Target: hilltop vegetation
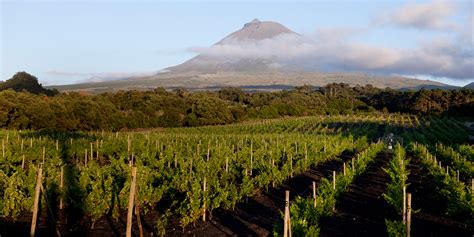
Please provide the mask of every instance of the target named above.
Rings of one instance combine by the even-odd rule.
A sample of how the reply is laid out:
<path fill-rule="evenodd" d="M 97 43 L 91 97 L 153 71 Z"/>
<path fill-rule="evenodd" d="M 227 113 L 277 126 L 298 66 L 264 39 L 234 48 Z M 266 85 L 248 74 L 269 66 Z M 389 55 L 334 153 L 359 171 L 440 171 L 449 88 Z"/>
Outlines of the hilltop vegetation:
<path fill-rule="evenodd" d="M 38 83 L 38 79 L 36 77 L 25 72 L 18 72 L 11 78 L 4 82 L 0 82 L 0 91 L 11 89 L 18 92 L 25 91 L 35 94 L 42 94 L 46 95 L 51 96 L 55 95 L 59 93 L 56 89 L 48 90 L 50 89 L 45 89 L 42 85 Z"/>
<path fill-rule="evenodd" d="M 97 95 L 85 95 L 73 92 L 52 97 L 8 90 L 0 92 L 0 126 L 4 128 L 17 129 L 47 129 L 75 131 L 80 130 L 116 130 L 141 128 L 162 127 L 196 126 L 226 124 L 250 119 L 273 118 L 288 116 L 302 116 L 326 114 L 330 115 L 375 112 L 392 112 L 442 116 L 446 115 L 474 117 L 474 90 L 456 90 L 450 91 L 438 90 L 402 91 L 387 89 L 378 89 L 369 85 L 352 87 L 346 84 L 331 84 L 318 89 L 308 86 L 302 86 L 289 91 L 248 93 L 236 88 L 228 88 L 215 92 L 190 92 L 184 89 L 169 91 L 159 87 L 153 91 L 121 91 L 114 93 L 105 93 Z"/>

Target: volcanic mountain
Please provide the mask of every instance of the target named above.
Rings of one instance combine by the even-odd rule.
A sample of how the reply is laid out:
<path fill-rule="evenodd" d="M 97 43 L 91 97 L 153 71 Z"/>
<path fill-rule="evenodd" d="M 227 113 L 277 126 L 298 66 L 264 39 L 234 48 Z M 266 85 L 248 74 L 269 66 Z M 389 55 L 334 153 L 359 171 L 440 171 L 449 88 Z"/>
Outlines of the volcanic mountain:
<path fill-rule="evenodd" d="M 76 90 L 86 90 L 98 92 L 125 89 L 138 89 L 145 90 L 160 87 L 171 88 L 184 87 L 190 89 L 213 89 L 231 86 L 254 90 L 258 89 L 271 90 L 303 85 L 323 86 L 329 83 L 347 83 L 351 85 L 362 85 L 369 84 L 382 88 L 388 87 L 395 88 L 444 88 L 448 85 L 432 81 L 412 79 L 398 76 L 384 76 L 368 75 L 363 73 L 345 72 L 330 72 L 321 67 L 318 61 L 306 56 L 308 50 L 317 51 L 312 40 L 291 30 L 276 22 L 255 19 L 243 25 L 241 29 L 230 34 L 210 47 L 204 49 L 196 56 L 181 64 L 163 69 L 154 75 L 129 78 L 120 78 L 116 80 L 63 86 L 51 86 L 63 91 Z M 340 55 L 328 55 L 335 57 Z"/>
<path fill-rule="evenodd" d="M 278 37 L 291 37 L 298 38 L 302 41 L 306 40 L 304 37 L 290 30 L 284 26 L 278 23 L 270 21 L 261 21 L 255 19 L 244 25 L 243 28 L 232 33 L 203 52 L 199 55 L 179 65 L 162 70 L 162 72 L 181 73 L 186 72 L 203 73 L 234 72 L 259 72 L 274 71 L 280 64 L 276 55 L 272 55 L 265 57 L 269 55 L 259 55 L 257 50 L 253 56 L 244 51 L 250 51 L 254 48 L 258 50 L 258 45 L 273 40 Z"/>

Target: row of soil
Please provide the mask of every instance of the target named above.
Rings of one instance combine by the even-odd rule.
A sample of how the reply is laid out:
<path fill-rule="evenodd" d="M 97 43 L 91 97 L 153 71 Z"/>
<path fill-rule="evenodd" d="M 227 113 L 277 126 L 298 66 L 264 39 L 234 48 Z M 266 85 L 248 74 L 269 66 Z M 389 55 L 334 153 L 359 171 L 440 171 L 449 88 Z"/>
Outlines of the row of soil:
<path fill-rule="evenodd" d="M 284 199 L 286 190 L 290 190 L 290 201 L 294 199 L 297 195 L 302 196 L 306 196 L 310 194 L 313 180 L 317 183 L 323 178 L 328 178 L 332 176 L 332 171 L 341 172 L 343 162 L 349 162 L 354 155 L 346 152 L 337 159 L 334 159 L 324 163 L 316 165 L 303 173 L 290 179 L 282 185 L 266 190 L 257 190 L 255 194 L 244 202 L 237 205 L 234 210 L 229 210 L 219 209 L 214 211 L 212 219 L 206 223 L 200 222 L 194 226 L 192 225 L 183 230 L 177 226 L 178 222 L 171 226 L 171 229 L 167 233 L 168 236 L 272 236 L 274 224 L 283 220 L 281 214 L 284 210 Z"/>
<path fill-rule="evenodd" d="M 400 218 L 394 212 L 384 199 L 383 195 L 390 180 L 388 176 L 383 170 L 391 157 L 389 153 L 381 153 L 377 157 L 374 163 L 368 166 L 367 171 L 355 180 L 337 202 L 334 216 L 321 220 L 321 236 L 387 236 L 385 221 L 386 218 L 393 219 Z M 428 171 L 420 162 L 417 158 L 410 156 L 409 172 L 407 192 L 412 194 L 412 219 L 411 230 L 412 236 L 473 236 L 474 229 L 465 222 L 448 217 L 443 213 L 446 206 L 445 200 L 440 199 L 437 194 L 439 191 L 434 184 L 434 177 L 430 175 Z"/>
<path fill-rule="evenodd" d="M 348 190 L 341 195 L 336 204 L 336 211 L 332 217 L 321 219 L 321 236 L 386 236 L 386 230 L 384 221 L 387 216 L 391 215 L 389 207 L 383 197 L 383 195 L 390 180 L 388 176 L 382 169 L 389 161 L 391 157 L 390 153 L 382 152 L 375 157 L 374 162 L 369 164 L 366 171 L 354 180 L 349 186 Z"/>

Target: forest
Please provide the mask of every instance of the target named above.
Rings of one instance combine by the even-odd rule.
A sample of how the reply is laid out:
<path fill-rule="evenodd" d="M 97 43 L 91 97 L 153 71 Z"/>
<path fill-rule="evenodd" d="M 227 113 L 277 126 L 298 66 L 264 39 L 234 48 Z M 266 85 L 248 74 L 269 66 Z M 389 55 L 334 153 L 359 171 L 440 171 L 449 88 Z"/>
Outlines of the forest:
<path fill-rule="evenodd" d="M 0 85 L 0 126 L 9 129 L 49 129 L 61 131 L 73 131 L 100 130 L 115 131 L 144 128 L 216 125 L 228 124 L 247 120 L 275 118 L 291 116 L 354 114 L 379 112 L 384 113 L 405 113 L 428 116 L 451 116 L 474 117 L 474 91 L 466 89 L 458 90 L 431 90 L 405 91 L 376 88 L 370 85 L 360 86 L 350 86 L 346 84 L 329 84 L 323 87 L 302 86 L 289 90 L 273 92 L 246 92 L 239 88 L 225 88 L 215 91 L 194 92 L 181 88 L 170 91 L 163 88 L 157 88 L 152 91 L 123 91 L 104 93 L 95 95 L 78 92 L 59 93 L 58 91 L 44 89 L 41 85 L 31 86 L 37 82 L 35 77 L 23 72 L 20 78 L 17 73 L 13 78 Z M 25 81 L 24 77 L 33 77 L 35 80 Z"/>

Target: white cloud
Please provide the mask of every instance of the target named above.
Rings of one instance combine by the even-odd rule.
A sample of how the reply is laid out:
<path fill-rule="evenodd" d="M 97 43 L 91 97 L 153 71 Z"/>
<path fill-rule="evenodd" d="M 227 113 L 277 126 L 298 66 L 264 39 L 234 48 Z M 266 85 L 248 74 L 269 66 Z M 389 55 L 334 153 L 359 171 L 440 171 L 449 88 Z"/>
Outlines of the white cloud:
<path fill-rule="evenodd" d="M 259 41 L 232 41 L 207 48 L 192 48 L 193 52 L 199 52 L 207 57 L 216 58 L 220 61 L 227 60 L 234 60 L 242 58 L 258 58 L 269 59 L 282 66 L 287 65 L 297 65 L 315 70 L 327 68 L 332 70 L 353 71 L 362 71 L 372 73 L 426 75 L 437 77 L 448 77 L 458 79 L 465 79 L 474 78 L 474 56 L 472 44 L 461 44 L 453 39 L 442 38 L 426 41 L 413 48 L 394 48 L 351 42 L 350 35 L 361 31 L 347 29 L 343 31 L 327 29 L 323 32 L 343 32 L 339 34 L 316 34 L 316 38 L 312 39 L 298 35 L 292 34 L 281 35 L 273 38 Z"/>
<path fill-rule="evenodd" d="M 414 28 L 419 29 L 435 29 L 448 30 L 456 28 L 455 24 L 454 24 L 449 21 L 449 17 L 455 13 L 456 7 L 453 2 L 443 1 L 435 1 L 428 3 L 413 3 L 407 4 L 389 14 L 387 17 L 382 16 L 376 19 L 382 23 L 392 24 L 397 26 Z"/>

